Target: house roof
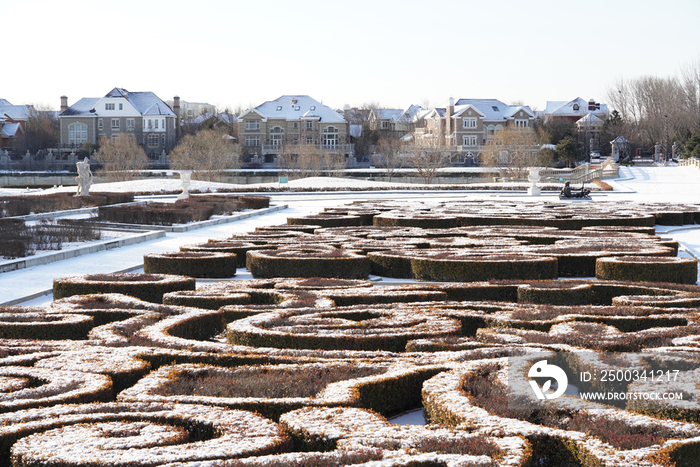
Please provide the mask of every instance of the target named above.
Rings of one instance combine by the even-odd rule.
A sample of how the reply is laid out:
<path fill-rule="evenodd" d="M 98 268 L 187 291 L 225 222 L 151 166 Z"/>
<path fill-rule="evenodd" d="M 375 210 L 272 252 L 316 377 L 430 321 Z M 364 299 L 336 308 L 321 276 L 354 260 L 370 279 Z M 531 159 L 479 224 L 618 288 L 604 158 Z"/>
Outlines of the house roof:
<path fill-rule="evenodd" d="M 511 117 L 520 110 L 524 110 L 530 116 L 534 118 L 534 114 L 529 106 L 512 106 L 504 103 L 496 99 L 459 99 L 455 104 L 455 115 L 460 114 L 469 106 L 482 114 L 485 120 L 505 120 Z"/>
<path fill-rule="evenodd" d="M 168 105 L 152 92 L 130 92 L 122 88 L 114 88 L 103 97 L 108 98 L 124 98 L 142 115 L 165 115 L 175 117 L 175 114 Z M 84 115 L 97 116 L 101 114 L 94 107 L 101 98 L 82 98 L 59 115 L 64 116 L 77 116 Z"/>
<path fill-rule="evenodd" d="M 265 119 L 273 119 L 298 120 L 302 118 L 317 118 L 326 123 L 346 123 L 345 119 L 338 112 L 327 106 L 306 95 L 284 95 L 273 101 L 268 101 L 246 112 L 238 118 L 242 118 L 250 112 L 255 111 Z"/>
<path fill-rule="evenodd" d="M 392 121 L 399 122 L 410 122 L 415 121 L 420 113 L 425 110 L 421 106 L 417 105 L 410 105 L 408 108 L 400 112 L 400 114 L 394 115 L 391 117 Z"/>
<path fill-rule="evenodd" d="M 581 118 L 575 123 L 580 124 L 585 123 L 598 124 L 602 124 L 605 122 L 604 121 L 595 115 L 591 113 L 587 113 L 584 117 Z"/>
<path fill-rule="evenodd" d="M 588 107 L 590 102 L 578 97 L 570 101 L 547 101 L 545 109 L 545 115 L 560 116 L 574 116 L 578 115 L 583 116 L 586 114 L 591 112 Z M 607 105 L 603 104 L 595 103 L 598 108 L 595 109 L 595 113 L 601 115 L 609 115 Z M 578 106 L 578 110 L 575 110 L 575 106 Z"/>
<path fill-rule="evenodd" d="M 5 123 L 2 127 L 0 131 L 0 137 L 5 138 L 12 138 L 17 135 L 21 128 L 19 123 Z"/>
<path fill-rule="evenodd" d="M 350 136 L 357 138 L 361 137 L 362 133 L 362 125 L 360 124 L 353 124 L 349 126 L 350 131 L 349 132 Z"/>
<path fill-rule="evenodd" d="M 32 107 L 29 105 L 4 105 L 0 104 L 0 115 L 6 116 L 14 120 L 27 120 L 30 115 Z"/>
<path fill-rule="evenodd" d="M 12 104 L 8 101 L 5 99 L 1 99 L 0 97 L 0 106 L 11 106 Z"/>
<path fill-rule="evenodd" d="M 397 118 L 403 113 L 403 109 L 374 109 L 373 111 L 376 118 L 382 120 L 387 119 Z"/>

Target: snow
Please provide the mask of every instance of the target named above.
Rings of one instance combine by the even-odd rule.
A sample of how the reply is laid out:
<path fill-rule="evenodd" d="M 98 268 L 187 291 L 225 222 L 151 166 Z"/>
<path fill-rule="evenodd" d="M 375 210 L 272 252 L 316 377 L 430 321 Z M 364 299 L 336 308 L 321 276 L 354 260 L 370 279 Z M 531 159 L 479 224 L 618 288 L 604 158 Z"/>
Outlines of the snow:
<path fill-rule="evenodd" d="M 169 232 L 164 237 L 133 245 L 0 274 L 0 304 L 51 291 L 53 278 L 71 275 L 125 271 L 138 271 L 142 266 L 144 254 L 175 252 L 181 245 L 199 243 L 211 239 L 225 239 L 236 233 L 249 232 L 260 226 L 286 224 L 287 217 L 300 217 L 321 212 L 325 208 L 350 203 L 355 200 L 380 200 L 405 202 L 420 200 L 435 202 L 455 200 L 502 199 L 510 201 L 543 201 L 560 202 L 556 193 L 546 193 L 538 197 L 527 196 L 524 192 L 507 192 L 452 190 L 447 191 L 403 190 L 408 184 L 324 177 L 290 180 L 287 186 L 294 188 L 308 188 L 320 191 L 297 193 L 288 192 L 262 193 L 271 196 L 271 205 L 288 205 L 287 209 L 226 224 L 217 225 L 181 233 Z M 604 180 L 615 189 L 611 192 L 595 192 L 592 201 L 618 201 L 689 203 L 700 203 L 700 170 L 692 167 L 662 166 L 645 167 L 620 167 L 620 179 Z M 91 188 L 91 192 L 110 191 L 114 192 L 135 191 L 181 191 L 180 180 L 171 176 L 167 178 L 142 180 L 117 183 L 94 184 Z M 669 227 L 657 226 L 657 233 L 676 239 L 685 247 L 684 255 L 700 257 L 700 226 Z M 280 186 L 276 183 L 252 185 L 235 185 L 193 180 L 189 190 L 210 190 L 247 187 L 252 191 L 259 188 Z M 391 186 L 392 190 L 324 192 L 326 188 L 337 189 L 344 187 L 355 189 Z M 51 300 L 50 294 L 22 303 L 23 305 L 44 304 Z M 44 191 L 73 191 L 75 187 L 63 187 Z M 11 189 L 0 189 L 0 195 L 19 192 Z"/>

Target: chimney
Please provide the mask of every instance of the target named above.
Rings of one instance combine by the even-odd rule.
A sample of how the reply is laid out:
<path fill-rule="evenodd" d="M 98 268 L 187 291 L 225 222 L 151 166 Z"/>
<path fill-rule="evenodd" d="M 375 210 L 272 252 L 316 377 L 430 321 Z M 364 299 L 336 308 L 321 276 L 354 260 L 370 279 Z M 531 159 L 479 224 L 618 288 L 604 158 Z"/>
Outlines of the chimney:
<path fill-rule="evenodd" d="M 455 143 L 450 138 L 453 132 L 452 122 L 452 116 L 454 113 L 454 109 L 455 101 L 453 97 L 448 98 L 448 105 L 446 111 L 446 122 L 445 126 L 446 130 L 445 138 L 446 136 L 445 145 L 451 145 Z"/>
<path fill-rule="evenodd" d="M 180 116 L 180 97 L 178 96 L 174 96 L 173 101 L 173 110 L 176 115 L 177 118 L 181 117 Z"/>
<path fill-rule="evenodd" d="M 179 140 L 181 133 L 180 109 L 180 96 L 173 96 L 173 111 L 176 117 L 175 124 L 175 136 L 176 140 Z"/>
<path fill-rule="evenodd" d="M 61 96 L 60 99 L 61 104 L 60 105 L 60 111 L 61 113 L 68 109 L 67 98 L 68 100 L 67 96 Z"/>

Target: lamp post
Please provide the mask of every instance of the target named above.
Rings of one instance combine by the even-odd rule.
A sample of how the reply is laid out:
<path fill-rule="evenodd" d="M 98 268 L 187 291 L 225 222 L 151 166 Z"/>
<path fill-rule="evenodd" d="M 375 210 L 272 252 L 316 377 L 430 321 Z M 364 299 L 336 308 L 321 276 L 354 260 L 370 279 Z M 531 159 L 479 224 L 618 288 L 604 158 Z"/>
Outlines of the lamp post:
<path fill-rule="evenodd" d="M 666 113 L 664 116 L 665 121 L 664 119 L 665 125 L 664 123 L 665 131 L 665 144 L 664 148 L 665 158 L 665 165 L 668 164 L 669 160 L 669 146 L 668 125 L 668 116 Z"/>

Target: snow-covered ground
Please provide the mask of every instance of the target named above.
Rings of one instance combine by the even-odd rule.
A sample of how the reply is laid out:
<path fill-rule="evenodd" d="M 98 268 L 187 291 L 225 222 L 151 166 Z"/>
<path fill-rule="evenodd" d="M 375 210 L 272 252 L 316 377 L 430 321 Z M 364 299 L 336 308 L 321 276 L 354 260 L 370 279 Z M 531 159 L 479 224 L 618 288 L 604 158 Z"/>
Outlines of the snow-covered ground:
<path fill-rule="evenodd" d="M 318 192 L 293 193 L 287 192 L 268 194 L 272 199 L 272 204 L 287 204 L 288 208 L 278 212 L 182 233 L 167 233 L 165 237 L 133 245 L 0 274 L 0 304 L 16 300 L 51 290 L 53 278 L 88 273 L 105 273 L 139 269 L 144 254 L 178 251 L 180 245 L 204 242 L 211 238 L 224 239 L 236 232 L 248 232 L 259 226 L 285 224 L 287 217 L 317 213 L 328 207 L 349 203 L 355 200 L 415 200 L 446 201 L 458 199 L 506 199 L 510 201 L 558 200 L 556 193 L 546 193 L 539 197 L 529 197 L 525 193 L 457 190 L 443 191 L 401 191 L 401 184 L 330 178 L 312 178 L 288 182 L 289 186 L 316 188 Z M 621 167 L 619 179 L 605 181 L 614 187 L 614 192 L 594 192 L 593 200 L 607 201 L 628 200 L 645 202 L 700 203 L 700 170 L 690 167 Z M 153 179 L 119 183 L 96 184 L 91 187 L 91 192 L 108 191 L 176 191 L 180 189 L 179 180 L 170 178 L 161 180 Z M 686 228 L 659 228 L 658 232 L 666 232 L 697 254 L 700 250 L 700 226 Z M 322 192 L 323 188 L 351 187 L 356 188 L 382 186 L 397 187 L 390 191 Z M 193 181 L 190 189 L 202 190 L 242 186 L 198 181 Z M 27 305 L 44 303 L 50 300 L 50 295 L 23 303 Z M 252 191 L 257 187 L 274 186 L 278 184 L 244 185 Z M 1 195 L 17 190 L 0 190 Z M 67 187 L 63 190 L 75 190 Z"/>

